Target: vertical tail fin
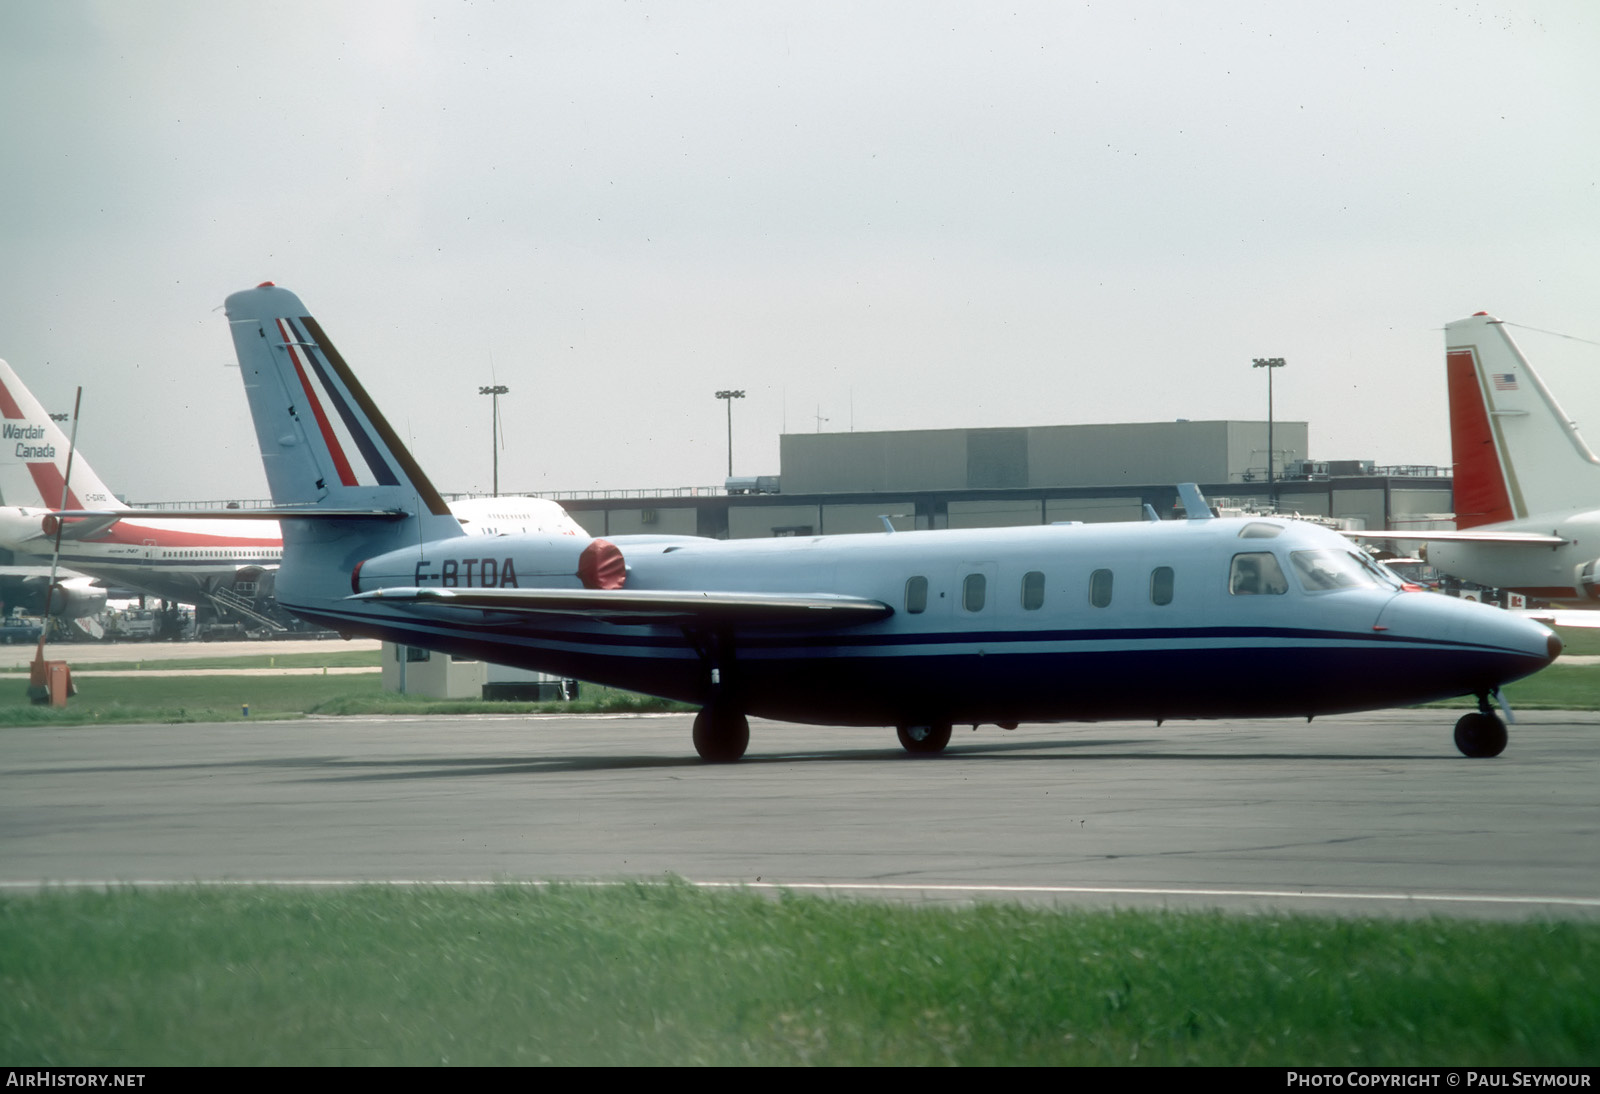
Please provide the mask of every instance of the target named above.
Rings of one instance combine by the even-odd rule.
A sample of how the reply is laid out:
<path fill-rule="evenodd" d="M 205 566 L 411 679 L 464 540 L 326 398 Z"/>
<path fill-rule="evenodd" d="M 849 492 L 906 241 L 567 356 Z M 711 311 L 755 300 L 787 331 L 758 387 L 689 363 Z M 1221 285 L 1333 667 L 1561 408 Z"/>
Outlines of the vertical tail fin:
<path fill-rule="evenodd" d="M 1483 313 L 1446 325 L 1447 363 L 1457 528 L 1463 529 L 1551 512 L 1562 512 L 1600 505 L 1600 460 L 1583 440 L 1576 427 L 1515 344 L 1501 321 Z"/>
<path fill-rule="evenodd" d="M 412 515 L 396 522 L 283 518 L 284 562 L 276 581 L 281 602 L 292 605 L 348 595 L 348 575 L 362 559 L 381 553 L 463 535 L 461 526 L 320 327 L 292 292 L 267 284 L 228 296 L 225 306 L 274 504 L 332 508 L 402 510 Z"/>
<path fill-rule="evenodd" d="M 322 330 L 293 293 L 268 284 L 227 297 L 226 308 L 274 504 L 328 505 L 333 507 L 412 506 L 421 518 L 437 517 L 455 523 L 447 506 Z"/>
<path fill-rule="evenodd" d="M 70 441 L 6 362 L 0 360 L 0 505 L 23 507 L 61 508 L 64 484 L 69 486 L 66 508 L 123 508 L 78 452 L 73 461 L 70 484 L 65 484 Z"/>

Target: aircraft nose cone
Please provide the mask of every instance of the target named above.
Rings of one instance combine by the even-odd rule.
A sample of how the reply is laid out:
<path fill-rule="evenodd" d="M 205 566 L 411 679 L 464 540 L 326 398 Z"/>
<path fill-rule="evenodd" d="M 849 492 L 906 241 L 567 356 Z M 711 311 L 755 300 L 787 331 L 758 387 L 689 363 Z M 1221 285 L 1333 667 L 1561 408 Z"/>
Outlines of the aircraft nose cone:
<path fill-rule="evenodd" d="M 1427 644 L 1438 650 L 1451 649 L 1461 665 L 1471 665 L 1473 678 L 1489 685 L 1498 685 L 1538 671 L 1555 660 L 1564 647 L 1559 637 L 1544 625 L 1511 612 L 1432 593 L 1403 593 L 1396 595 L 1380 615 L 1377 628 L 1394 637 Z"/>

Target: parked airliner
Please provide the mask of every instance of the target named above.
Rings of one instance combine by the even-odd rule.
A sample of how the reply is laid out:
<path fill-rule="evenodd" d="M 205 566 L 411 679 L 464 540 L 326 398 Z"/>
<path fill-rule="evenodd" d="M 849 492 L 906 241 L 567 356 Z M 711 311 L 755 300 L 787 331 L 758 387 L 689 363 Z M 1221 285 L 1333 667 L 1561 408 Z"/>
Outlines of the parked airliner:
<path fill-rule="evenodd" d="M 736 541 L 669 536 L 615 540 L 536 535 L 470 539 L 328 338 L 294 294 L 267 283 L 228 297 L 225 307 L 285 544 L 277 596 L 291 611 L 332 628 L 700 703 L 693 744 L 707 761 L 738 760 L 748 746 L 748 714 L 809 723 L 893 726 L 908 752 L 940 752 L 956 724 L 1144 718 L 1320 715 L 1475 694 L 1481 709 L 1458 722 L 1455 743 L 1469 756 L 1497 755 L 1507 736 L 1490 703 L 1503 685 L 1545 667 L 1562 648 L 1550 629 L 1492 608 L 1409 590 L 1334 533 L 1293 519 L 1213 519 L 1192 487 L 1186 489 L 1188 519 L 1164 522 L 935 531 Z"/>
<path fill-rule="evenodd" d="M 210 512 L 185 515 L 172 510 L 135 512 L 116 498 L 79 452 L 72 460 L 70 490 L 66 483 L 69 440 L 8 364 L 0 360 L 0 503 L 0 547 L 47 562 L 56 550 L 57 511 L 64 508 L 85 513 L 61 524 L 60 564 L 77 572 L 58 580 L 52 596 L 52 614 L 81 615 L 103 608 L 106 589 L 91 587 L 81 575 L 107 585 L 184 603 L 208 605 L 256 618 L 255 601 L 267 595 L 283 548 L 279 524 L 247 510 L 229 515 L 243 519 L 218 519 Z M 460 499 L 450 507 L 469 534 L 491 536 L 518 533 L 587 536 L 559 504 L 542 498 L 507 497 Z M 18 576 L 30 576 L 36 567 L 29 567 Z"/>
<path fill-rule="evenodd" d="M 1483 312 L 1446 325 L 1446 364 L 1452 439 L 1456 532 L 1367 532 L 1363 538 L 1426 542 L 1421 553 L 1430 564 L 1459 578 L 1545 600 L 1594 604 L 1600 593 L 1600 461 L 1499 320 Z"/>

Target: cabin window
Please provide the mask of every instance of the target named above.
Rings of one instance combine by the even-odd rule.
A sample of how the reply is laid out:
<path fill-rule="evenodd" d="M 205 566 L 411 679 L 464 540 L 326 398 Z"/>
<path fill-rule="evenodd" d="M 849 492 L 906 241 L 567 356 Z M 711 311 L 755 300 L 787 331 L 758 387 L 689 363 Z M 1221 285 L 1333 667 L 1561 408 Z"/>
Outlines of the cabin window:
<path fill-rule="evenodd" d="M 1150 598 L 1152 603 L 1159 606 L 1169 605 L 1172 601 L 1174 589 L 1174 570 L 1170 567 L 1157 567 L 1152 571 L 1150 581 Z"/>
<path fill-rule="evenodd" d="M 1229 578 L 1229 592 L 1233 595 L 1281 595 L 1287 592 L 1288 584 L 1278 560 L 1271 552 L 1252 552 L 1233 555 Z"/>
<path fill-rule="evenodd" d="M 1322 549 L 1291 552 L 1291 563 L 1302 585 L 1309 592 L 1358 587 L 1370 587 L 1378 583 L 1372 574 L 1353 553 L 1336 549 Z"/>
<path fill-rule="evenodd" d="M 1040 609 L 1043 605 L 1045 589 L 1045 578 L 1043 573 L 1036 571 L 1025 573 L 1022 584 L 1022 607 L 1026 610 L 1031 611 Z"/>
<path fill-rule="evenodd" d="M 1109 606 L 1112 598 L 1113 574 L 1110 569 L 1098 569 L 1091 574 L 1090 585 L 1090 602 L 1094 607 L 1101 608 Z"/>
<path fill-rule="evenodd" d="M 978 612 L 984 608 L 986 593 L 986 579 L 982 573 L 968 574 L 964 580 L 963 587 L 963 607 L 970 612 Z"/>
<path fill-rule="evenodd" d="M 907 580 L 905 591 L 905 603 L 906 611 L 911 614 L 918 614 L 924 612 L 927 606 L 928 580 L 925 576 L 915 576 Z"/>

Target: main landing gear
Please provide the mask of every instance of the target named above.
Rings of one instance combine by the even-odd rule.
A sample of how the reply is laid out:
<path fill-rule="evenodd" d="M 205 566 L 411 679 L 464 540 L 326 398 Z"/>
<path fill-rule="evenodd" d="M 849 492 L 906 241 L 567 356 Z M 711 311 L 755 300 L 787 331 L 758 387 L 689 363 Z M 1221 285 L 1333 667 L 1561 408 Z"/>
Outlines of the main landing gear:
<path fill-rule="evenodd" d="M 903 725 L 897 727 L 897 736 L 901 745 L 907 752 L 918 755 L 935 754 L 941 752 L 948 745 L 952 732 L 952 727 L 950 723 Z"/>
<path fill-rule="evenodd" d="M 709 762 L 731 762 L 739 760 L 745 753 L 749 740 L 749 723 L 744 713 L 716 705 L 707 705 L 696 715 L 693 726 L 693 743 L 700 757 Z"/>
<path fill-rule="evenodd" d="M 1498 756 L 1506 747 L 1508 736 L 1504 722 L 1490 708 L 1487 695 L 1479 695 L 1479 711 L 1465 715 L 1457 721 L 1454 731 L 1455 744 L 1463 755 L 1472 758 L 1487 758 Z"/>

